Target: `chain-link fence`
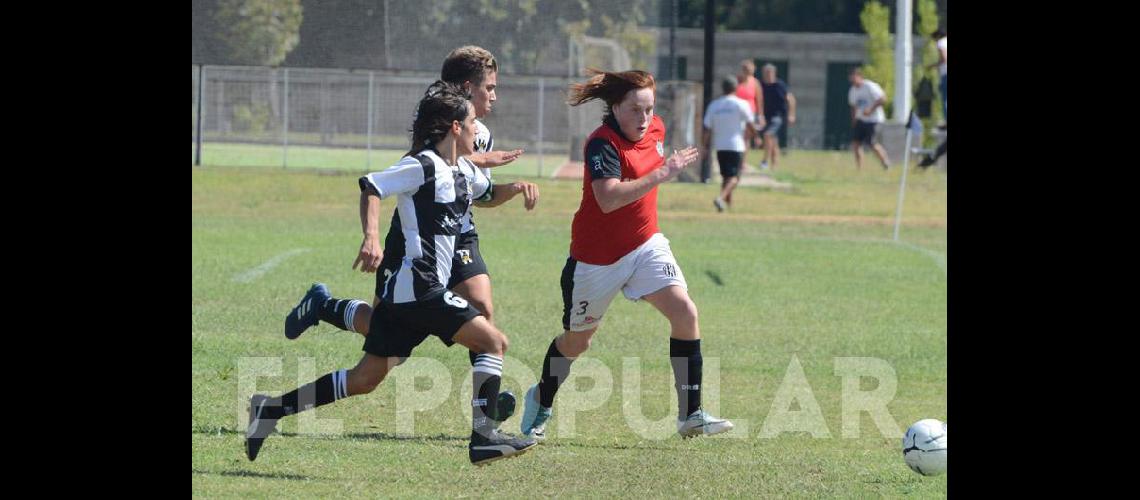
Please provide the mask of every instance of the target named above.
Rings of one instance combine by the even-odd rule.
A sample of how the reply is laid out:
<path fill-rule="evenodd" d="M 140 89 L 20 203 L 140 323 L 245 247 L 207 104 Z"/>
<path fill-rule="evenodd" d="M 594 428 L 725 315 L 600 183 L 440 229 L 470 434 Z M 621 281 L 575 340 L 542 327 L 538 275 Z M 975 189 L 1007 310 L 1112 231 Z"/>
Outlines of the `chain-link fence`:
<path fill-rule="evenodd" d="M 373 169 L 372 153 L 377 150 L 406 150 L 409 145 L 409 131 L 415 106 L 428 85 L 439 76 L 432 73 L 357 71 L 330 69 L 211 66 L 193 66 L 193 162 L 201 164 L 201 142 L 209 146 L 232 145 L 258 145 L 262 147 L 247 153 L 257 159 L 240 161 L 287 167 L 293 165 L 322 166 L 289 158 L 292 151 L 316 148 L 359 152 L 351 167 Z M 585 135 L 600 122 L 601 106 L 568 107 L 565 101 L 570 78 L 504 75 L 498 77 L 497 102 L 484 120 L 493 132 L 497 149 L 522 148 L 539 155 L 576 156 L 571 151 L 581 148 Z M 657 110 L 669 123 L 671 143 L 695 144 L 692 128 L 698 120 L 700 86 L 686 82 L 660 82 Z M 227 163 L 233 155 L 212 159 L 206 163 Z"/>
<path fill-rule="evenodd" d="M 288 147 L 353 148 L 369 152 L 376 149 L 406 150 L 414 108 L 426 87 L 438 77 L 433 74 L 396 74 L 377 71 L 354 71 L 322 69 L 195 66 L 193 74 L 193 97 L 194 119 L 192 139 L 197 153 L 198 129 L 200 125 L 202 142 L 211 143 L 280 145 L 282 166 L 288 166 Z M 493 112 L 484 120 L 493 131 L 499 148 L 524 147 L 533 152 L 566 155 L 569 143 L 567 109 L 564 102 L 568 79 L 547 77 L 516 77 L 504 75 L 499 78 L 498 97 Z M 200 124 L 198 114 L 200 97 L 203 110 Z"/>

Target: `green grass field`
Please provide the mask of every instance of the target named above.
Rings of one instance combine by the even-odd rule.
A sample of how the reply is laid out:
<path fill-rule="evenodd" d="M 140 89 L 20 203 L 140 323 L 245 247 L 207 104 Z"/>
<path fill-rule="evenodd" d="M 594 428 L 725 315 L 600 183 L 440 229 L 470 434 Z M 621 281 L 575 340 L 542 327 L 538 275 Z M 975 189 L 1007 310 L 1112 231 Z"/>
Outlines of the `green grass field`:
<path fill-rule="evenodd" d="M 372 394 L 350 398 L 312 412 L 323 422 L 340 420 L 341 433 L 313 434 L 294 417 L 283 420 L 255 463 L 247 462 L 243 450 L 245 404 L 251 391 L 279 394 L 333 370 L 352 367 L 361 357 L 362 338 L 322 323 L 293 342 L 282 337 L 283 318 L 314 280 L 326 282 L 337 297 L 371 298 L 375 278 L 349 269 L 360 245 L 356 175 L 347 171 L 323 173 L 272 168 L 211 166 L 192 170 L 192 493 L 201 497 L 373 496 L 377 497 L 482 496 L 491 491 L 500 496 L 795 497 L 946 496 L 946 476 L 921 477 L 904 466 L 900 450 L 901 431 L 920 418 L 946 419 L 947 350 L 946 261 L 946 173 L 934 170 L 909 173 L 901 244 L 890 240 L 900 171 L 882 172 L 873 161 L 856 173 L 850 153 L 794 151 L 783 160 L 775 177 L 795 184 L 791 193 L 740 187 L 731 213 L 719 214 L 712 208 L 715 186 L 673 183 L 659 189 L 660 224 L 680 264 L 701 315 L 707 408 L 713 392 L 720 392 L 715 413 L 749 427 L 737 437 L 654 439 L 640 434 L 668 429 L 677 411 L 668 356 L 668 322 L 649 305 L 616 298 L 587 356 L 606 368 L 613 378 L 612 393 L 599 407 L 575 413 L 574 436 L 561 436 L 560 408 L 569 393 L 600 388 L 585 377 L 567 383 L 556 404 L 550 439 L 522 457 L 474 468 L 467 460 L 469 368 L 466 352 L 428 338 L 415 354 L 442 362 L 451 377 L 447 401 L 433 410 L 414 413 L 414 431 L 397 422 L 409 416 L 396 405 L 409 390 L 429 391 L 428 379 L 399 378 L 400 368 Z M 534 380 L 510 376 L 518 372 L 538 374 L 549 339 L 561 332 L 560 274 L 568 250 L 570 221 L 580 199 L 581 182 L 528 178 L 541 186 L 540 206 L 528 214 L 517 199 L 501 207 L 476 211 L 482 249 L 493 279 L 497 324 L 511 339 L 503 388 L 521 395 Z M 836 358 L 865 357 L 883 359 L 897 376 L 897 391 L 887 406 L 899 434 L 884 437 L 867 413 L 857 417 L 858 438 L 843 436 L 843 378 L 836 375 Z M 830 437 L 794 432 L 760 437 L 766 419 L 775 412 L 805 412 L 813 405 L 802 399 L 789 408 L 772 408 L 794 358 L 799 362 Z M 622 396 L 633 375 L 623 368 L 623 357 L 640 359 L 640 398 Z M 251 367 L 259 356 L 280 360 L 278 375 L 253 378 Z M 629 425 L 623 414 L 637 405 L 652 425 Z M 520 409 L 503 427 L 517 434 Z M 519 171 L 501 171 L 497 181 L 515 179 Z M 871 391 L 877 383 L 865 378 L 858 388 Z M 383 231 L 393 205 L 384 203 Z M 719 363 L 719 384 L 709 373 Z"/>
<path fill-rule="evenodd" d="M 380 170 L 398 162 L 406 151 L 379 149 L 373 149 L 369 160 L 369 152 L 363 148 L 328 148 L 301 146 L 290 146 L 286 152 L 280 145 L 265 145 L 222 143 L 215 142 L 202 144 L 201 163 L 206 166 L 236 166 L 281 167 L 287 164 L 287 169 L 307 169 L 340 170 L 366 172 L 370 164 L 373 170 Z M 496 168 L 498 173 L 532 176 L 539 174 L 539 160 L 534 151 L 527 151 L 525 155 L 513 163 Z M 567 159 L 566 155 L 545 154 L 542 158 L 542 173 L 548 176 Z M 192 143 L 192 159 L 195 147 Z"/>

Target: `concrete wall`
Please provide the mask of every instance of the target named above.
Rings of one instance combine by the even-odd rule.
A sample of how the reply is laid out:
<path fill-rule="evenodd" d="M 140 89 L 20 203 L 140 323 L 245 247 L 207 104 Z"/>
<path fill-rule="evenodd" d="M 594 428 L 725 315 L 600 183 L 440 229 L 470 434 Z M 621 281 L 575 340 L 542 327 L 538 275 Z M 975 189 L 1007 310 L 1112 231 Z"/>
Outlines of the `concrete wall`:
<path fill-rule="evenodd" d="M 857 62 L 864 61 L 867 36 L 859 34 L 734 31 L 715 33 L 715 56 L 713 81 L 718 82 L 721 75 L 734 74 L 743 59 L 755 59 L 788 60 L 789 74 L 779 76 L 789 82 L 789 89 L 797 98 L 797 124 L 789 130 L 788 141 L 792 147 L 813 149 L 823 147 L 827 66 L 830 62 Z M 699 82 L 703 81 L 704 59 L 704 37 L 702 29 L 681 28 L 676 30 L 676 54 L 687 59 L 687 80 Z M 669 29 L 657 27 L 657 46 L 660 57 L 669 57 Z M 916 62 L 920 51 L 922 39 L 916 35 L 914 39 Z M 715 90 L 713 95 L 719 95 L 719 90 Z"/>

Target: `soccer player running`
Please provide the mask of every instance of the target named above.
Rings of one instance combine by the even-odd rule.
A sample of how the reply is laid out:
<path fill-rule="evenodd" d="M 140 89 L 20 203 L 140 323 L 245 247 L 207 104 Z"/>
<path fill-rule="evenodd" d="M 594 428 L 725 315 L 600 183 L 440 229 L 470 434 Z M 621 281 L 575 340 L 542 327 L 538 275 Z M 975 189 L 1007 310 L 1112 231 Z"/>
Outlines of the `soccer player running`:
<path fill-rule="evenodd" d="M 593 76 L 583 83 L 571 84 L 568 103 L 573 106 L 600 99 L 606 104 L 603 122 L 588 138 L 585 147 L 586 161 L 581 204 L 572 222 L 570 250 L 561 278 L 564 307 L 562 321 L 564 332 L 551 342 L 544 359 L 540 382 L 527 390 L 521 428 L 528 438 L 545 439 L 545 429 L 559 385 L 567 378 L 572 361 L 587 350 L 612 299 L 620 289 L 630 301 L 644 299 L 658 309 L 671 323 L 670 349 L 679 409 L 678 433 L 686 437 L 724 432 L 733 428 L 731 422 L 711 416 L 701 409 L 700 391 L 702 362 L 696 306 L 687 294 L 687 284 L 671 252 L 668 241 L 659 231 L 657 223 L 657 186 L 672 179 L 699 156 L 696 147 L 673 153 L 666 161 L 664 149 L 665 127 L 662 119 L 654 114 L 655 80 L 645 71 L 605 72 L 592 69 Z"/>
<path fill-rule="evenodd" d="M 514 438 L 498 432 L 493 418 L 501 381 L 502 359 L 508 345 L 507 337 L 469 303 L 443 286 L 450 279 L 461 228 L 461 221 L 467 216 L 473 199 L 488 190 L 490 184 L 464 156 L 472 154 L 476 136 L 475 110 L 462 87 L 440 82 L 430 88 L 418 105 L 410 151 L 393 167 L 361 177 L 361 222 L 364 227 L 376 227 L 381 199 L 395 198 L 405 243 L 405 257 L 395 274 L 387 281 L 371 318 L 370 331 L 364 342 L 364 356 L 353 369 L 331 372 L 310 383 L 276 398 L 255 393 L 250 399 L 250 420 L 246 435 L 246 454 L 251 461 L 257 457 L 266 437 L 274 430 L 279 419 L 351 396 L 370 393 L 382 382 L 390 370 L 405 360 L 428 335 L 437 335 L 446 345 L 461 344 L 476 354 L 473 381 L 472 431 L 469 446 L 469 461 L 478 465 L 524 452 L 535 445 L 535 440 Z"/>
<path fill-rule="evenodd" d="M 722 188 L 718 196 L 713 202 L 719 213 L 732 203 L 732 194 L 739 181 L 740 170 L 747 149 L 744 137 L 745 130 L 754 128 L 754 116 L 748 103 L 734 94 L 738 83 L 735 77 L 729 76 L 722 80 L 722 88 L 724 95 L 712 101 L 707 108 L 703 121 L 702 145 L 708 152 L 710 147 L 715 149 L 722 180 Z"/>
<path fill-rule="evenodd" d="M 363 227 L 364 238 L 353 268 L 369 273 L 376 273 L 375 295 L 372 307 L 362 300 L 333 298 L 326 285 L 315 283 L 285 319 L 285 337 L 295 339 L 308 328 L 324 321 L 342 330 L 353 331 L 367 337 L 373 309 L 380 300 L 386 280 L 398 271 L 405 256 L 405 242 L 398 211 L 393 214 L 384 247 L 380 247 L 377 224 Z M 491 286 L 487 268 L 479 248 L 479 238 L 469 211 L 464 217 L 447 288 L 467 300 L 493 324 L 493 310 Z M 487 117 L 497 99 L 497 63 L 490 51 L 474 46 L 466 46 L 454 49 L 445 60 L 441 72 L 441 80 L 462 86 L 471 93 L 476 118 Z M 494 140 L 490 131 L 483 123 L 476 119 L 473 152 L 467 158 L 480 168 L 474 173 L 490 182 L 491 168 L 511 163 L 522 154 L 522 149 L 502 152 L 492 151 Z M 475 201 L 475 206 L 491 207 L 500 205 L 522 193 L 526 210 L 533 210 L 540 194 L 536 185 L 528 182 L 515 183 L 494 185 Z M 470 361 L 474 367 L 475 355 L 471 352 Z"/>
<path fill-rule="evenodd" d="M 879 84 L 864 77 L 860 68 L 853 68 L 849 74 L 849 80 L 852 85 L 849 91 L 848 99 L 851 110 L 852 130 L 852 145 L 855 155 L 857 170 L 862 168 L 863 153 L 862 146 L 869 145 L 878 157 L 884 170 L 889 169 L 890 165 L 885 149 L 878 139 L 880 128 L 885 119 L 885 114 L 883 107 L 886 102 L 886 95 Z"/>

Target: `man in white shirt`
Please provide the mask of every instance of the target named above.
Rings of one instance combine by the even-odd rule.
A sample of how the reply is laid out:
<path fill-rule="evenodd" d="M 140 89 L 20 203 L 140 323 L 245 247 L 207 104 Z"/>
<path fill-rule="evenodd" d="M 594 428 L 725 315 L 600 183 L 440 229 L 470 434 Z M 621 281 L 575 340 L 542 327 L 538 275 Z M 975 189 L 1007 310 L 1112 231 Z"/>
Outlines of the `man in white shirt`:
<path fill-rule="evenodd" d="M 855 154 L 857 168 L 861 170 L 863 154 L 862 148 L 864 144 L 869 145 L 878 157 L 884 169 L 888 169 L 890 165 L 885 149 L 878 140 L 878 133 L 881 125 L 885 120 L 885 113 L 883 107 L 886 101 L 886 95 L 882 89 L 877 83 L 864 78 L 860 68 L 854 68 L 849 75 L 849 80 L 852 84 L 848 98 L 852 114 L 853 137 L 852 144 Z"/>
<path fill-rule="evenodd" d="M 729 75 L 722 80 L 722 88 L 724 95 L 712 101 L 707 108 L 703 121 L 704 127 L 702 141 L 705 151 L 715 150 L 722 178 L 722 190 L 713 203 L 719 212 L 723 212 L 726 206 L 731 206 L 732 193 L 739 181 L 739 175 L 746 148 L 744 132 L 747 127 L 756 130 L 754 124 L 755 116 L 748 102 L 734 94 L 738 84 L 736 76 Z"/>

